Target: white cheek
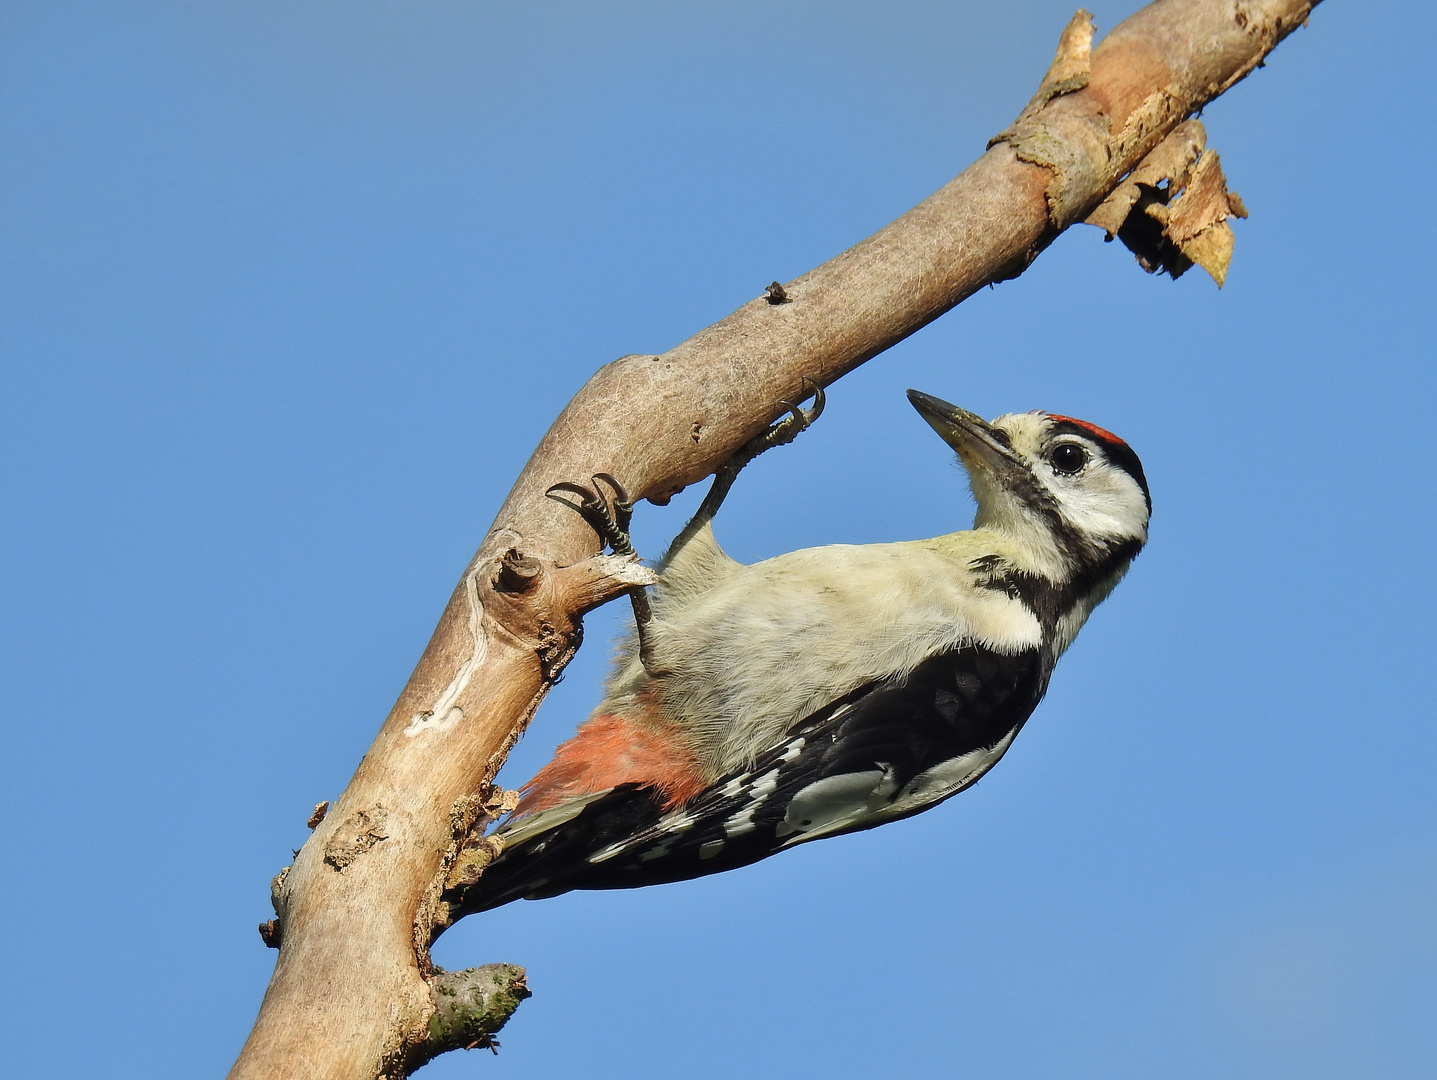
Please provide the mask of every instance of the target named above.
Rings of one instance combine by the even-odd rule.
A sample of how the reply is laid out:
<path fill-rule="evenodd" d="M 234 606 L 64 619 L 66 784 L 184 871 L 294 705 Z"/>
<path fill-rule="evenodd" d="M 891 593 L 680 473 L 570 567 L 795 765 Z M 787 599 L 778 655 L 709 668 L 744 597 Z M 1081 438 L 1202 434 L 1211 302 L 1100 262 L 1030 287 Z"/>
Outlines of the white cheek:
<path fill-rule="evenodd" d="M 1068 521 L 1081 532 L 1089 536 L 1122 539 L 1145 539 L 1148 514 L 1145 499 L 1141 490 L 1128 474 L 1108 466 L 1099 466 L 1071 478 L 1045 477 L 1044 482 L 1056 496 Z"/>

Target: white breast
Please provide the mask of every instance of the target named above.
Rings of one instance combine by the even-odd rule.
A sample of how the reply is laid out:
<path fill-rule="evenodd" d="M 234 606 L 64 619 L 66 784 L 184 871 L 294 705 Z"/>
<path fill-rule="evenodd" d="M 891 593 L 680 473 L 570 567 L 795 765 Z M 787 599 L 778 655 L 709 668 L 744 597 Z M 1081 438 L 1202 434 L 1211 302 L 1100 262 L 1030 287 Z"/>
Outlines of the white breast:
<path fill-rule="evenodd" d="M 730 563 L 708 591 L 687 590 L 682 602 L 657 603 L 651 635 L 657 667 L 670 673 L 650 682 L 635 661 L 615 679 L 610 698 L 615 707 L 641 689 L 655 694 L 667 718 L 683 727 L 703 764 L 716 775 L 748 765 L 752 751 L 776 744 L 793 723 L 876 678 L 905 676 L 926 657 L 973 641 L 1004 654 L 1035 647 L 1042 641 L 1039 623 L 1027 608 L 1001 591 L 973 587 L 967 555 L 943 553 L 925 542 L 855 546 L 837 545 L 796 551 L 748 567 Z"/>

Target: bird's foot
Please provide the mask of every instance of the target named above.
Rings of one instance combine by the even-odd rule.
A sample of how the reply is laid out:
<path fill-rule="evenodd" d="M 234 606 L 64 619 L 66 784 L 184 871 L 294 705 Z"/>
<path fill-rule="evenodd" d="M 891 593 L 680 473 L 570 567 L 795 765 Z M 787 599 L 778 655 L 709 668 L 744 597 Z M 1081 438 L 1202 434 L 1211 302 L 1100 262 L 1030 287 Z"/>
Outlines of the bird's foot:
<path fill-rule="evenodd" d="M 569 482 L 556 483 L 545 492 L 546 496 L 579 513 L 590 525 L 615 555 L 638 559 L 628 532 L 634 507 L 625 490 L 617 479 L 606 473 L 597 473 L 592 476 L 593 488 Z M 629 590 L 635 621 L 638 644 L 638 656 L 646 671 L 654 678 L 669 673 L 655 661 L 649 629 L 652 618 L 652 610 L 646 588 L 641 584 Z M 601 483 L 612 491 L 612 507 L 600 488 Z M 574 502 L 565 495 L 578 496 L 579 502 Z"/>
<path fill-rule="evenodd" d="M 764 452 L 775 447 L 788 444 L 809 427 L 822 415 L 826 400 L 823 388 L 806 377 L 803 382 L 810 391 L 801 401 L 811 397 L 814 404 L 805 410 L 799 403 L 784 401 L 780 402 L 789 409 L 789 415 L 773 423 L 764 431 L 744 445 L 734 456 L 729 466 L 736 472 Z"/>
<path fill-rule="evenodd" d="M 607 472 L 592 475 L 592 488 L 569 482 L 553 484 L 545 493 L 547 497 L 579 513 L 615 555 L 637 556 L 628 533 L 634 507 L 621 483 Z M 600 486 L 601 482 L 612 491 L 612 508 Z M 567 495 L 577 496 L 578 502 L 572 501 Z"/>

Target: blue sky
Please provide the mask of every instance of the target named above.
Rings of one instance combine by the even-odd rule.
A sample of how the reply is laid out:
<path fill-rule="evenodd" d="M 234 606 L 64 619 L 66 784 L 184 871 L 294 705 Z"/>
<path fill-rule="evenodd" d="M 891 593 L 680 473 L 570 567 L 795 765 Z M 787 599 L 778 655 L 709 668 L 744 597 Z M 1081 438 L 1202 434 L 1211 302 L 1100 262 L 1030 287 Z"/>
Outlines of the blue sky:
<path fill-rule="evenodd" d="M 254 931 L 313 804 L 340 792 L 414 663 L 452 586 L 538 436 L 593 368 L 626 352 L 658 352 L 880 227 L 962 169 L 1029 99 L 1072 8 L 1055 2 L 620 4 L 443 2 L 55 3 L 0 5 L 0 663 L 4 669 L 4 1034 L 16 1072 L 158 1078 L 219 1074 L 246 1035 L 274 960 Z M 746 870 L 678 886 L 517 904 L 458 926 L 436 950 L 450 968 L 503 959 L 527 965 L 535 992 L 503 1035 L 500 1056 L 441 1058 L 423 1077 L 933 1075 L 981 1078 L 1425 1078 L 1437 1071 L 1437 799 L 1432 782 L 1433 268 L 1430 5 L 1330 0 L 1260 71 L 1207 110 L 1208 135 L 1247 206 L 1228 283 L 1151 278 L 1093 228 L 1071 229 L 1020 279 L 982 293 L 834 387 L 822 423 L 745 474 L 719 521 L 719 538 L 744 561 L 811 544 L 913 538 L 966 526 L 972 509 L 960 471 L 902 396 L 911 385 L 988 414 L 1042 407 L 1092 420 L 1125 436 L 1144 458 L 1156 505 L 1151 546 L 1060 665 L 1048 697 L 1003 763 L 974 790 L 911 822 L 807 846 Z M 618 608 L 591 617 L 589 642 L 511 760 L 507 781 L 523 781 L 596 701 Z M 656 554 L 692 505 L 694 493 L 637 519 L 641 548 Z M 1103 31 L 1134 7 L 1097 8 Z"/>

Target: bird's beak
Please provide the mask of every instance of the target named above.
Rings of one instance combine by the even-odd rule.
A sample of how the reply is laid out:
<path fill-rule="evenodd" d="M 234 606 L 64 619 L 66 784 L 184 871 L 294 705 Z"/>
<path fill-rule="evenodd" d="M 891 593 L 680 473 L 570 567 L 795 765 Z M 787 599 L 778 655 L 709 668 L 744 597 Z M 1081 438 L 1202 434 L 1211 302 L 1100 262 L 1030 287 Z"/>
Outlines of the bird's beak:
<path fill-rule="evenodd" d="M 1008 437 L 977 415 L 933 396 L 911 389 L 907 393 L 910 401 L 919 413 L 950 447 L 957 451 L 965 466 L 979 465 L 995 472 L 1005 471 L 1020 462 L 1010 448 Z"/>

